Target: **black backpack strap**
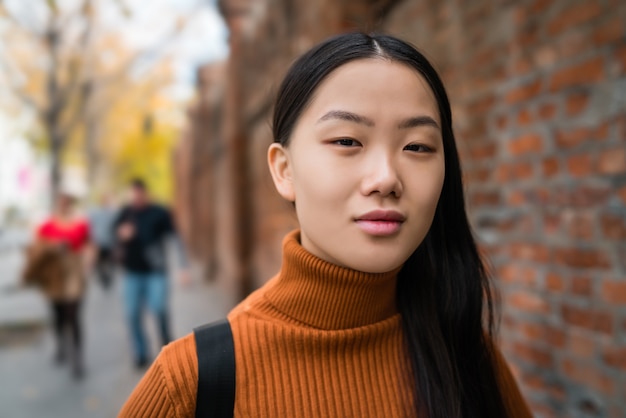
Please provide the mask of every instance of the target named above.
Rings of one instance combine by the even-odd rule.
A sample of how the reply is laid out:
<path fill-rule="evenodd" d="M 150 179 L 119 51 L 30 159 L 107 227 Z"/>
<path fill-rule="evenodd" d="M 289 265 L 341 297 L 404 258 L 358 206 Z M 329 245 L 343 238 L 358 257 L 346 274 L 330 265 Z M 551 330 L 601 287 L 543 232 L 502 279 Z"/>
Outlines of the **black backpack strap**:
<path fill-rule="evenodd" d="M 229 322 L 226 319 L 199 327 L 194 329 L 198 362 L 198 383 L 195 414 L 195 418 L 232 418 L 234 411 L 235 389 L 235 361 L 233 337 Z"/>

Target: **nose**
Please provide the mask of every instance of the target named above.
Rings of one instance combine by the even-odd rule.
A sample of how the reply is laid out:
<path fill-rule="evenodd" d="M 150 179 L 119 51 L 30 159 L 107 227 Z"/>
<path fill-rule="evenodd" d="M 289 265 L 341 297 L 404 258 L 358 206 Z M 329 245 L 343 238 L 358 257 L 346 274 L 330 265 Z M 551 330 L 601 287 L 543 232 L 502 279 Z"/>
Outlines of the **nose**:
<path fill-rule="evenodd" d="M 402 184 L 397 165 L 389 155 L 379 154 L 369 159 L 361 185 L 361 190 L 362 194 L 368 196 L 374 194 L 378 194 L 384 197 L 392 195 L 399 199 L 402 193 Z"/>

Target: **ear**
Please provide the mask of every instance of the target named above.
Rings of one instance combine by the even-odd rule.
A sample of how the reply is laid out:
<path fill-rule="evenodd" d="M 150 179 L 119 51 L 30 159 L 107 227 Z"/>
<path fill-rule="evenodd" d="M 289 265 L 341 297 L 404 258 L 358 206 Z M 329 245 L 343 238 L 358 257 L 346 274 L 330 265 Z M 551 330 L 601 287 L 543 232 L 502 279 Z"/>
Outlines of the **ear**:
<path fill-rule="evenodd" d="M 291 163 L 286 149 L 280 143 L 272 143 L 268 150 L 268 163 L 271 175 L 275 186 L 279 194 L 285 199 L 291 202 L 295 202 L 295 195 L 292 178 Z"/>

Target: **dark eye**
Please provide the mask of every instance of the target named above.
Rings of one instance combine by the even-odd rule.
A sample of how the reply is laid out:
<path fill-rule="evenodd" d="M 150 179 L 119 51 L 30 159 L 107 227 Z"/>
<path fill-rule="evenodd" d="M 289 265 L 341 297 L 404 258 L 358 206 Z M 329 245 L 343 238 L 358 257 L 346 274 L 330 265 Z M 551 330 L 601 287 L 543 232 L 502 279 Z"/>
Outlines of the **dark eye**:
<path fill-rule="evenodd" d="M 332 142 L 335 144 L 345 147 L 353 147 L 358 146 L 361 144 L 359 142 L 353 139 L 347 138 L 341 138 L 334 141 Z"/>
<path fill-rule="evenodd" d="M 434 150 L 433 149 L 425 145 L 421 144 L 410 144 L 406 146 L 405 145 L 404 150 L 415 152 L 431 152 Z"/>

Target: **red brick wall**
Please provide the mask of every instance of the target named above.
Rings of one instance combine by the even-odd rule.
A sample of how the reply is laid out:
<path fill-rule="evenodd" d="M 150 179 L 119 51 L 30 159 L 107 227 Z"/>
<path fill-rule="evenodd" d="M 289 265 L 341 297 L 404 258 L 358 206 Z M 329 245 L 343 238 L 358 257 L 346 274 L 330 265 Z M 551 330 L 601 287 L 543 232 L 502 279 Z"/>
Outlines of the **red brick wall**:
<path fill-rule="evenodd" d="M 626 10 L 626 3 L 617 1 L 557 1 L 539 0 L 520 2 L 494 1 L 406 1 L 397 7 L 385 23 L 385 28 L 412 41 L 432 59 L 442 74 L 452 102 L 455 130 L 467 181 L 469 211 L 476 233 L 489 257 L 503 296 L 502 344 L 506 357 L 512 362 L 527 397 L 538 417 L 626 416 Z"/>
<path fill-rule="evenodd" d="M 232 29 L 241 43 L 235 52 L 236 70 L 226 75 L 241 95 L 239 105 L 225 110 L 222 124 L 230 127 L 236 121 L 246 150 L 223 158 L 242 158 L 247 165 L 247 182 L 237 183 L 227 170 L 217 175 L 219 195 L 217 246 L 230 264 L 248 263 L 254 284 L 259 285 L 277 270 L 280 260 L 280 239 L 295 223 L 291 208 L 274 193 L 265 165 L 265 151 L 272 139 L 268 124 L 273 93 L 289 62 L 306 48 L 330 34 L 355 27 L 365 29 L 378 28 L 412 42 L 430 58 L 444 79 L 453 107 L 454 126 L 465 175 L 469 213 L 476 232 L 498 282 L 503 301 L 502 346 L 537 417 L 623 417 L 626 412 L 626 3 L 620 1 L 537 0 L 533 1 L 482 0 L 326 1 L 296 3 L 287 0 L 223 1 L 248 10 Z M 232 190 L 249 195 L 250 232 L 233 239 L 238 211 L 233 211 L 228 197 Z M 250 256 L 233 258 L 235 242 L 246 238 L 250 246 Z M 225 269 L 225 281 L 237 282 L 236 271 Z M 204 234 L 202 228 L 191 228 L 196 235 Z M 229 133 L 221 139 L 228 147 Z"/>

